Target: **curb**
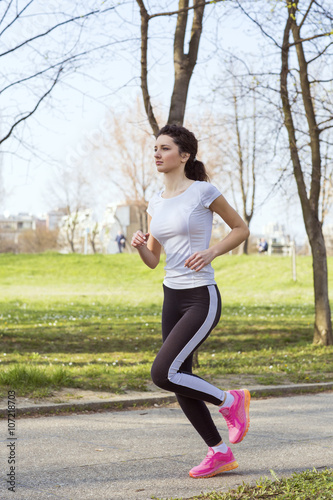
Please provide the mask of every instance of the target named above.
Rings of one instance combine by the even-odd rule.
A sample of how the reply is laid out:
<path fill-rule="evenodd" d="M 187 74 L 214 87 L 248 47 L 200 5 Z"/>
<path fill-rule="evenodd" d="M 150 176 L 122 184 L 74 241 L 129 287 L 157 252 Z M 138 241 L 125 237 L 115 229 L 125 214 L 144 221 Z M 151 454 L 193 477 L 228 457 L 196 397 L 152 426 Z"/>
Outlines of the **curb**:
<path fill-rule="evenodd" d="M 74 413 L 92 411 L 120 411 L 126 409 L 138 409 L 145 407 L 160 406 L 177 402 L 175 395 L 166 396 L 165 394 L 156 394 L 149 396 L 148 394 L 137 398 L 114 398 L 102 401 L 77 402 L 73 403 L 60 403 L 36 405 L 24 407 L 16 407 L 16 416 L 53 415 Z M 250 394 L 252 398 L 289 396 L 299 394 L 314 393 L 333 390 L 333 382 L 324 382 L 326 383 L 307 384 L 280 385 L 263 387 L 249 387 Z M 7 418 L 8 411 L 7 408 L 0 408 L 0 418 Z"/>
<path fill-rule="evenodd" d="M 119 399 L 113 398 L 108 400 L 100 401 L 79 402 L 46 404 L 23 407 L 16 407 L 15 412 L 16 416 L 24 416 L 66 414 L 93 411 L 120 411 L 126 409 L 138 409 L 144 407 L 160 406 L 176 402 L 176 397 L 173 395 L 169 396 L 161 395 L 146 396 L 137 398 Z M 0 418 L 7 418 L 7 408 L 0 408 Z"/>
<path fill-rule="evenodd" d="M 295 395 L 300 394 L 313 393 L 333 390 L 333 382 L 324 382 L 315 384 L 307 383 L 301 384 L 281 385 L 262 387 L 256 388 L 254 387 L 249 389 L 252 397 L 256 398 L 270 396 L 274 397 Z"/>

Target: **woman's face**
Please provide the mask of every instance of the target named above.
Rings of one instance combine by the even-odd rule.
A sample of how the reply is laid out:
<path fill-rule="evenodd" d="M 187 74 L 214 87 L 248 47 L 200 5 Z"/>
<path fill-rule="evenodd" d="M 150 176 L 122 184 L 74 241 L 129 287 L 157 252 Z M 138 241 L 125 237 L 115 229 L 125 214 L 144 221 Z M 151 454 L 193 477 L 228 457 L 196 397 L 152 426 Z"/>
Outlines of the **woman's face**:
<path fill-rule="evenodd" d="M 172 137 L 166 135 L 162 135 L 157 138 L 154 150 L 154 154 L 155 162 L 158 171 L 163 173 L 167 173 L 173 170 L 184 168 L 187 160 L 191 154 L 185 153 L 179 153 L 178 145 L 173 141 Z"/>

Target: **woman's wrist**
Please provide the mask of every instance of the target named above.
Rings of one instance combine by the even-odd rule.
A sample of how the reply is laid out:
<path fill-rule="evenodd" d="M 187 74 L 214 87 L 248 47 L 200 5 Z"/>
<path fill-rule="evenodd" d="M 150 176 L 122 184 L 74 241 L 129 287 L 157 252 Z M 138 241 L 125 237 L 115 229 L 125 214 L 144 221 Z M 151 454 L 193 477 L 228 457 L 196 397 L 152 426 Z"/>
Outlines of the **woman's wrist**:
<path fill-rule="evenodd" d="M 218 243 L 209 248 L 211 255 L 212 259 L 211 259 L 212 261 L 216 258 L 224 254 L 225 253 L 223 250 L 223 241 L 222 241 Z"/>

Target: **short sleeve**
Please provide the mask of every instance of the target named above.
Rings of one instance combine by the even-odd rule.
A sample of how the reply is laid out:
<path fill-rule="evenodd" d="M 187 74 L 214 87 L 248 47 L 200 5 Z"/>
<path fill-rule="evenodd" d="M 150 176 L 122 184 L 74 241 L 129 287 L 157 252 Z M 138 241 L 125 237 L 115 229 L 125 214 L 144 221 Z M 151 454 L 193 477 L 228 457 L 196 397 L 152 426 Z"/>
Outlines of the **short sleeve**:
<path fill-rule="evenodd" d="M 148 214 L 152 217 L 153 215 L 153 205 L 152 200 L 150 200 L 148 206 L 146 210 Z"/>
<path fill-rule="evenodd" d="M 201 201 L 202 205 L 206 208 L 209 208 L 212 202 L 221 195 L 221 192 L 214 186 L 208 182 L 202 182 L 201 197 Z"/>

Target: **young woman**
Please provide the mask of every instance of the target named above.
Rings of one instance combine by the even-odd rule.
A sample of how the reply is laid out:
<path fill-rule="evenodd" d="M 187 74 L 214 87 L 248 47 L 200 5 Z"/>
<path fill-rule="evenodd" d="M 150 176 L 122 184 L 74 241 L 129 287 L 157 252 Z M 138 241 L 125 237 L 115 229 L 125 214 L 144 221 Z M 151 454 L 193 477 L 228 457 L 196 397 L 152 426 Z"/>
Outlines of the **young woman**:
<path fill-rule="evenodd" d="M 174 392 L 184 413 L 209 447 L 207 457 L 188 474 L 193 477 L 210 477 L 224 471 L 235 469 L 238 465 L 231 450 L 222 440 L 205 402 L 212 403 L 218 407 L 229 428 L 229 442 L 236 443 L 241 442 L 249 429 L 249 416 L 250 394 L 248 390 L 223 391 L 192 373 L 192 360 L 194 351 L 202 344 L 219 321 L 221 313 L 221 299 L 214 277 L 214 271 L 211 265 L 213 259 L 230 251 L 243 242 L 249 235 L 248 227 L 217 189 L 209 181 L 203 164 L 196 159 L 198 143 L 193 133 L 181 126 L 167 125 L 160 130 L 156 141 L 154 154 L 157 170 L 164 175 L 165 189 L 151 199 L 148 208 L 148 233 L 136 232 L 133 236 L 131 244 L 137 249 L 143 262 L 152 269 L 158 265 L 162 245 L 166 253 L 166 275 L 163 283 L 164 297 L 162 316 L 162 330 L 163 344 L 152 366 L 152 380 L 160 388 Z M 232 228 L 230 233 L 221 241 L 209 248 L 214 211 Z"/>

